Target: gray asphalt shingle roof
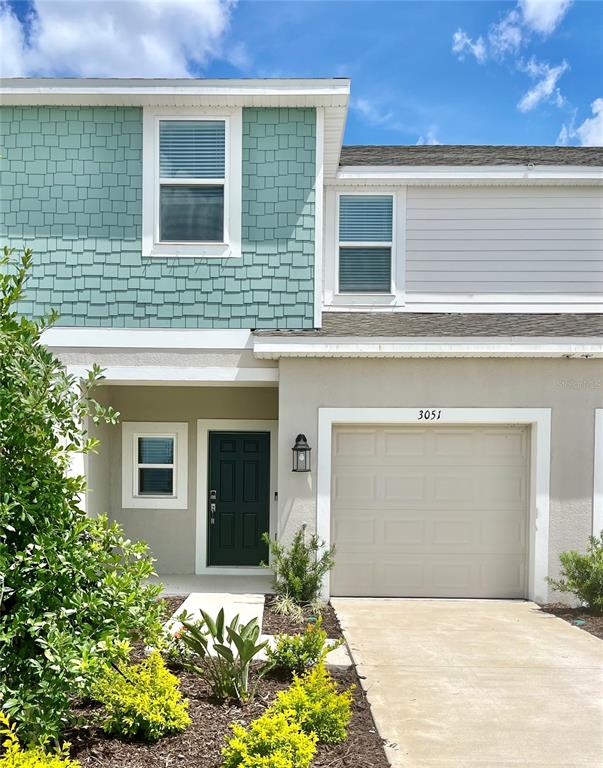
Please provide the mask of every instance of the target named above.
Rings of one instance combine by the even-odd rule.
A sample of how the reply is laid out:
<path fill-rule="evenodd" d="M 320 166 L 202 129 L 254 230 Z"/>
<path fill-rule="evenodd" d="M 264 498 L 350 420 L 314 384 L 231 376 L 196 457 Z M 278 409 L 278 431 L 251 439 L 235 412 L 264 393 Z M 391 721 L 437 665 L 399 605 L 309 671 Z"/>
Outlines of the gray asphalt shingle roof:
<path fill-rule="evenodd" d="M 603 340 L 603 313 L 562 314 L 526 313 L 449 313 L 327 312 L 322 315 L 323 327 L 318 330 L 258 330 L 255 335 L 264 336 L 289 337 L 455 337 L 599 337 Z"/>
<path fill-rule="evenodd" d="M 430 145 L 408 146 L 370 145 L 353 145 L 341 147 L 340 166 L 394 166 L 417 165 L 527 165 L 531 163 L 537 165 L 603 166 L 603 147 L 517 146 L 457 145 Z"/>

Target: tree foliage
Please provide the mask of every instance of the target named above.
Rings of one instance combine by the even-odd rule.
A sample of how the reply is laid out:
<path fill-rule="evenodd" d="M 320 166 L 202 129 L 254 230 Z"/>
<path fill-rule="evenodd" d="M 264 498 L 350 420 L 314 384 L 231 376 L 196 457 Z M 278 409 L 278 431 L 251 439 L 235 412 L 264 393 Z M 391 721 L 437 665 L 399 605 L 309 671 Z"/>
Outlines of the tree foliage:
<path fill-rule="evenodd" d="M 5 247 L 0 257 L 0 706 L 15 721 L 19 735 L 29 741 L 58 738 L 67 720 L 72 697 L 86 694 L 103 666 L 126 655 L 130 637 L 152 635 L 159 630 L 158 587 L 143 582 L 154 571 L 145 544 L 127 541 L 118 525 L 110 525 L 105 517 L 90 519 L 80 507 L 80 498 L 86 489 L 85 478 L 69 471 L 75 456 L 94 452 L 99 442 L 86 434 L 87 421 L 117 423 L 118 414 L 93 400 L 90 393 L 103 375 L 96 365 L 82 380 L 68 374 L 62 363 L 41 344 L 41 333 L 56 320 L 56 313 L 38 322 L 19 315 L 15 306 L 22 295 L 32 261 L 31 251 L 25 249 L 19 256 Z"/>

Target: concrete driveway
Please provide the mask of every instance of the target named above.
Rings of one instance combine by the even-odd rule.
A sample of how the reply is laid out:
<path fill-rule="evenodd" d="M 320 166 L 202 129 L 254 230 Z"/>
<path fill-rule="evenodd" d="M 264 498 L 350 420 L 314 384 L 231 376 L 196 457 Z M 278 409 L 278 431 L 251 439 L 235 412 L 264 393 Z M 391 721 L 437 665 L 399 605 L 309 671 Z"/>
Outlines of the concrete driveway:
<path fill-rule="evenodd" d="M 515 601 L 364 599 L 334 598 L 334 604 L 368 695 L 378 730 L 389 743 L 387 753 L 393 768 L 526 768 L 536 766 L 543 768 L 601 768 L 603 764 L 603 642 L 556 617 L 540 613 L 533 603 Z"/>

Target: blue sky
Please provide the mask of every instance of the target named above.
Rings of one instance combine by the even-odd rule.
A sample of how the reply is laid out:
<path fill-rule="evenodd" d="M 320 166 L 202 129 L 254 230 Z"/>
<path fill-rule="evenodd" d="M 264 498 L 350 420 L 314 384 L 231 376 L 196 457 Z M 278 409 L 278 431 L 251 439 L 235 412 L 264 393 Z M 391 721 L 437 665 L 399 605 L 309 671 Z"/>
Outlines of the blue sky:
<path fill-rule="evenodd" d="M 210 0 L 76 0 L 30 0 L 23 2 L 0 0 L 0 63 L 6 75 L 268 77 L 348 76 L 352 81 L 352 98 L 346 133 L 346 143 L 414 144 L 418 143 L 603 144 L 603 3 L 596 0 L 518 0 L 514 2 L 351 2 L 278 2 Z"/>

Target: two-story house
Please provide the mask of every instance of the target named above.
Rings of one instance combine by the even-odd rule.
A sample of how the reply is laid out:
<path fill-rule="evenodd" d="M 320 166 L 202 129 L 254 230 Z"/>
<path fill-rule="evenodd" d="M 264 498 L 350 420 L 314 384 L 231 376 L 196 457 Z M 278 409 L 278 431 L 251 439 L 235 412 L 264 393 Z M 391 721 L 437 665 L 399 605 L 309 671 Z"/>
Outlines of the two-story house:
<path fill-rule="evenodd" d="M 147 539 L 163 574 L 254 575 L 267 555 L 261 532 L 287 539 L 303 523 L 338 550 L 328 588 L 333 595 L 547 598 L 546 575 L 556 573 L 560 551 L 583 547 L 603 526 L 603 149 L 558 147 L 386 146 L 342 147 L 350 87 L 348 80 L 13 80 L 2 82 L 0 119 L 1 243 L 34 248 L 35 266 L 21 311 L 35 316 L 56 307 L 61 317 L 44 341 L 76 373 L 97 362 L 107 369 L 99 397 L 121 412 L 121 425 L 100 428 L 101 452 L 87 458 L 89 514 L 108 512 L 131 536 Z"/>

